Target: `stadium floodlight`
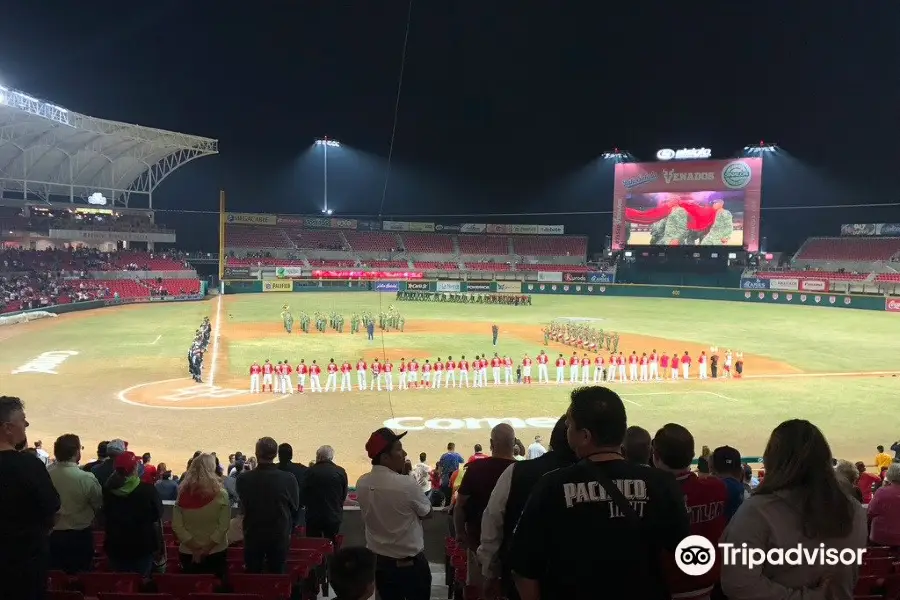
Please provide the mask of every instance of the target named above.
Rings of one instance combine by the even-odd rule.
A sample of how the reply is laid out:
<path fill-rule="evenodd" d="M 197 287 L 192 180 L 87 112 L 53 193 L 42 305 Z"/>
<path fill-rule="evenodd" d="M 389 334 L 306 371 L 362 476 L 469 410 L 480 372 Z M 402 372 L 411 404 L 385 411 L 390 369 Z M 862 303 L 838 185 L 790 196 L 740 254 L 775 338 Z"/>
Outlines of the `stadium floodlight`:
<path fill-rule="evenodd" d="M 757 154 L 772 153 L 778 151 L 778 145 L 773 143 L 767 143 L 762 140 L 758 144 L 750 145 L 744 147 L 743 151 L 748 154 Z"/>
<path fill-rule="evenodd" d="M 0 86 L 0 104 L 12 107 L 34 115 L 66 125 L 70 125 L 70 115 L 68 110 L 59 106 L 46 102 L 19 91 Z"/>
<path fill-rule="evenodd" d="M 315 144 L 322 147 L 324 152 L 324 158 L 323 162 L 324 166 L 323 207 L 322 211 L 324 214 L 331 215 L 332 211 L 328 207 L 328 198 L 327 194 L 328 190 L 328 183 L 327 179 L 328 175 L 328 147 L 340 148 L 340 142 L 326 137 L 324 138 L 316 139 Z"/>

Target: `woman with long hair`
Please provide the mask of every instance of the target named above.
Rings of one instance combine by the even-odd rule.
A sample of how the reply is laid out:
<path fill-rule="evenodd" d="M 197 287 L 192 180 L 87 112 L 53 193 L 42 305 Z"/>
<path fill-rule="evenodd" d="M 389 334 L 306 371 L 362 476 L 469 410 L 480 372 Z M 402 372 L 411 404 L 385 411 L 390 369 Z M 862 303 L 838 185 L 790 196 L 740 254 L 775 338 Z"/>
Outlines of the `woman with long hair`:
<path fill-rule="evenodd" d="M 846 491 L 835 475 L 830 447 L 821 431 L 808 421 L 796 419 L 783 422 L 772 433 L 764 453 L 766 476 L 750 497 L 743 502 L 726 529 L 720 541 L 741 549 L 743 544 L 752 549 L 792 549 L 802 546 L 810 552 L 823 551 L 821 545 L 828 549 L 849 550 L 840 556 L 862 556 L 860 551 L 866 547 L 867 530 L 865 510 Z M 825 565 L 822 560 L 800 565 L 764 565 L 750 570 L 738 560 L 723 565 L 721 576 L 722 590 L 729 599 L 801 597 L 804 591 L 820 591 L 828 597 L 852 598 L 859 568 L 854 564 Z"/>
<path fill-rule="evenodd" d="M 183 572 L 193 574 L 207 573 L 216 575 L 221 578 L 227 574 L 227 563 L 226 559 L 227 537 L 231 516 L 231 507 L 228 494 L 217 471 L 217 459 L 212 455 L 203 453 L 193 459 L 178 488 L 178 496 L 173 510 L 172 521 L 173 530 L 180 543 L 179 551 Z"/>
<path fill-rule="evenodd" d="M 133 572 L 149 578 L 155 559 L 165 556 L 161 519 L 163 515 L 162 501 L 154 486 L 141 481 L 138 474 L 142 460 L 133 453 L 127 451 L 114 458 L 114 470 L 105 483 L 103 491 L 103 512 L 106 531 L 104 545 L 110 568 L 117 572 Z"/>

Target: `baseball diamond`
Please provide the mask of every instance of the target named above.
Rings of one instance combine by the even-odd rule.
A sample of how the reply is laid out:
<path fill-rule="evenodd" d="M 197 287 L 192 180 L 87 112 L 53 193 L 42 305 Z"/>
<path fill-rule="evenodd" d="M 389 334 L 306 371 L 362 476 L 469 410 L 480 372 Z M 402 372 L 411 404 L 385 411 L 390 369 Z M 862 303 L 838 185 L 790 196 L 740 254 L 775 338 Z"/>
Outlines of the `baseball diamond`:
<path fill-rule="evenodd" d="M 669 421 L 683 423 L 708 444 L 737 443 L 749 455 L 760 455 L 771 427 L 788 418 L 808 418 L 820 423 L 838 455 L 864 459 L 871 453 L 867 440 L 893 438 L 893 423 L 864 417 L 896 397 L 898 367 L 890 349 L 900 335 L 900 322 L 889 312 L 841 310 L 820 307 L 660 298 L 592 297 L 536 295 L 526 311 L 503 305 L 423 302 L 403 302 L 404 330 L 376 328 L 373 340 L 362 330 L 285 331 L 280 315 L 287 303 L 293 314 L 382 314 L 396 299 L 396 292 L 323 292 L 315 293 L 224 295 L 202 302 L 121 306 L 68 314 L 0 329 L 0 364 L 6 393 L 27 397 L 31 437 L 48 439 L 68 430 L 80 432 L 86 447 L 118 435 L 141 447 L 152 447 L 157 458 L 177 465 L 198 448 L 252 448 L 261 424 L 277 438 L 293 439 L 297 456 L 311 456 L 320 444 L 332 443 L 353 478 L 369 468 L 359 441 L 382 424 L 417 431 L 417 449 L 435 455 L 452 439 L 462 448 L 484 440 L 489 424 L 506 420 L 519 429 L 548 434 L 554 419 L 564 412 L 572 386 L 567 366 L 563 384 L 556 384 L 554 361 L 561 355 L 609 356 L 605 348 L 600 355 L 544 336 L 543 329 L 555 321 L 587 320 L 619 335 L 619 349 L 627 356 L 633 352 L 698 356 L 713 349 L 743 354 L 743 377 L 699 380 L 695 361 L 690 379 L 609 382 L 627 402 L 631 419 L 652 430 Z M 490 366 L 485 387 L 455 387 L 398 389 L 400 361 L 473 360 L 477 354 L 492 358 L 495 352 L 520 367 L 525 355 L 536 361 L 531 383 L 494 384 Z M 291 389 L 250 394 L 249 367 L 255 362 L 326 365 L 331 360 L 353 364 L 352 392 L 297 393 L 297 373 L 291 375 Z M 205 315 L 211 319 L 213 333 L 201 385 L 184 373 L 182 350 Z M 393 363 L 393 390 L 358 390 L 356 363 Z M 538 383 L 536 359 L 543 350 L 549 357 L 549 383 Z M 498 346 L 492 346 L 491 324 L 499 327 Z M 866 427 L 867 439 L 848 434 Z"/>

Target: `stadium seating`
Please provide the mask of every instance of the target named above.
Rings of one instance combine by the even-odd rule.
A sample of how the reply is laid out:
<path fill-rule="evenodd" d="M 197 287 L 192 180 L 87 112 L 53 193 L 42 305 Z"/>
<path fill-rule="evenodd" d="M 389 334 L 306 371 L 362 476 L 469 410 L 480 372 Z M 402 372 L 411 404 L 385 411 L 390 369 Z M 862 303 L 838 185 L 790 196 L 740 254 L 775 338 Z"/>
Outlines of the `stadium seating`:
<path fill-rule="evenodd" d="M 584 265 L 547 264 L 516 264 L 516 270 L 521 271 L 528 271 L 532 272 L 539 271 L 562 272 L 578 273 L 591 271 L 591 269 Z"/>
<path fill-rule="evenodd" d="M 473 255 L 505 255 L 509 254 L 509 238 L 505 236 L 481 235 L 459 235 L 458 240 L 460 254 Z"/>
<path fill-rule="evenodd" d="M 572 236 L 514 236 L 512 239 L 515 253 L 519 255 L 532 256 L 561 256 L 584 257 L 587 253 L 587 238 Z"/>
<path fill-rule="evenodd" d="M 304 249 L 329 249 L 344 250 L 344 243 L 338 231 L 328 230 L 295 229 L 289 230 L 285 229 L 284 234 L 297 248 Z"/>
<path fill-rule="evenodd" d="M 512 269 L 511 264 L 491 262 L 466 262 L 464 267 L 468 270 L 475 271 L 485 271 L 502 272 L 511 271 Z"/>
<path fill-rule="evenodd" d="M 758 277 L 766 279 L 784 279 L 788 278 L 805 279 L 823 279 L 831 281 L 863 281 L 870 275 L 866 273 L 855 273 L 824 271 L 805 271 L 761 271 L 757 273 Z"/>
<path fill-rule="evenodd" d="M 409 266 L 408 262 L 404 260 L 365 260 L 363 266 L 370 268 L 387 269 L 401 269 L 408 270 Z"/>
<path fill-rule="evenodd" d="M 293 247 L 291 241 L 282 229 L 274 227 L 261 227 L 242 225 L 226 225 L 225 238 L 227 247 L 242 248 L 275 249 Z"/>
<path fill-rule="evenodd" d="M 900 238 L 834 237 L 836 238 L 811 238 L 800 248 L 794 260 L 819 261 L 881 261 L 888 260 L 893 256 L 900 253 Z"/>
<path fill-rule="evenodd" d="M 460 267 L 458 262 L 448 262 L 426 261 L 414 261 L 414 268 L 417 270 L 450 270 L 454 271 L 459 270 Z"/>
<path fill-rule="evenodd" d="M 306 262 L 300 259 L 290 259 L 270 257 L 260 257 L 238 258 L 230 257 L 226 259 L 226 266 L 240 267 L 273 266 L 291 266 L 300 267 L 305 266 Z"/>
<path fill-rule="evenodd" d="M 131 265 L 136 265 L 140 270 L 157 271 L 178 271 L 192 268 L 186 265 L 184 261 L 157 254 L 149 254 L 145 252 L 120 252 L 110 255 L 107 270 L 116 270 L 127 269 Z"/>
<path fill-rule="evenodd" d="M 383 232 L 345 231 L 344 235 L 348 242 L 352 250 L 360 252 L 390 252 L 394 251 L 400 247 L 398 239 L 394 233 Z"/>
<path fill-rule="evenodd" d="M 888 283 L 900 283 L 900 273 L 883 273 L 876 276 L 875 281 L 881 283 L 879 282 Z"/>
<path fill-rule="evenodd" d="M 312 267 L 351 268 L 356 266 L 356 260 L 321 259 L 309 260 L 309 262 Z"/>
<path fill-rule="evenodd" d="M 454 250 L 452 236 L 444 234 L 416 233 L 405 233 L 401 236 L 407 252 L 415 253 L 452 254 Z"/>

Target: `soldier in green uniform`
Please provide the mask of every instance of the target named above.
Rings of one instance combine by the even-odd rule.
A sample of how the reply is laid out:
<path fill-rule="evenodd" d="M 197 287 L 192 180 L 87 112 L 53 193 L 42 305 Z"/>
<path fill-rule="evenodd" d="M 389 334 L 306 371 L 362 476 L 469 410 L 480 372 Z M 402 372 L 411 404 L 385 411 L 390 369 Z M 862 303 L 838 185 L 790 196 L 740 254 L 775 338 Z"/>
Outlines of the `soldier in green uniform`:
<path fill-rule="evenodd" d="M 544 345 L 547 346 L 549 345 L 549 340 L 550 332 L 548 327 L 544 327 L 543 330 L 544 341 Z"/>
<path fill-rule="evenodd" d="M 613 352 L 617 352 L 619 344 L 619 334 L 614 332 L 613 337 L 613 346 L 612 350 Z"/>
<path fill-rule="evenodd" d="M 399 331 L 402 332 L 404 331 L 405 321 L 404 317 L 401 315 L 399 318 L 398 325 Z"/>

